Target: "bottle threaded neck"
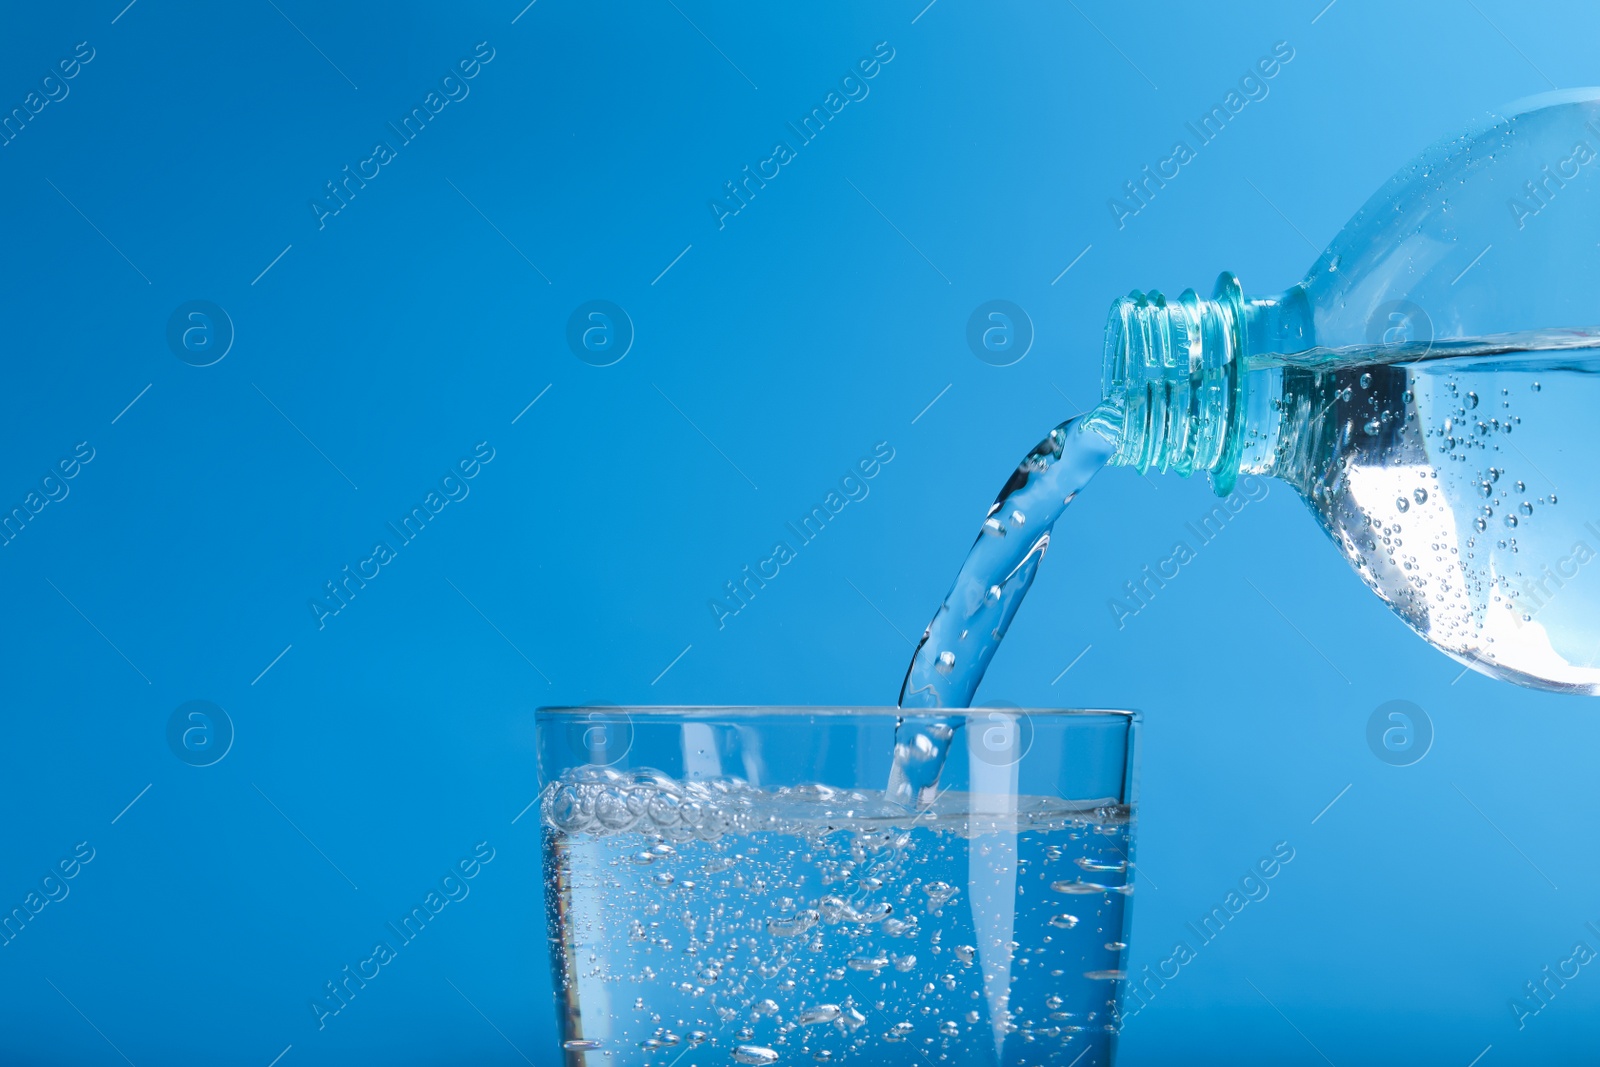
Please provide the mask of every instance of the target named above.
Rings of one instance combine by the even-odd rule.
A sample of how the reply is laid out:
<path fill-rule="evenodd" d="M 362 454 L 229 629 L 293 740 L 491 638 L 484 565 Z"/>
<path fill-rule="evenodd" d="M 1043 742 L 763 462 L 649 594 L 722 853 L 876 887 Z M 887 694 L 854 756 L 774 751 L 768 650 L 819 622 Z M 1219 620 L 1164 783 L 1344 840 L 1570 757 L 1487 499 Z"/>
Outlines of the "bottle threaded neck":
<path fill-rule="evenodd" d="M 1113 303 L 1107 327 L 1102 386 L 1104 401 L 1120 413 L 1121 433 L 1112 464 L 1190 475 L 1199 470 L 1209 471 L 1218 494 L 1229 493 L 1238 474 L 1241 443 L 1240 422 L 1243 410 L 1244 300 L 1238 281 L 1231 273 L 1221 274 L 1211 299 L 1200 298 L 1191 288 L 1171 302 L 1158 292 L 1135 292 Z"/>

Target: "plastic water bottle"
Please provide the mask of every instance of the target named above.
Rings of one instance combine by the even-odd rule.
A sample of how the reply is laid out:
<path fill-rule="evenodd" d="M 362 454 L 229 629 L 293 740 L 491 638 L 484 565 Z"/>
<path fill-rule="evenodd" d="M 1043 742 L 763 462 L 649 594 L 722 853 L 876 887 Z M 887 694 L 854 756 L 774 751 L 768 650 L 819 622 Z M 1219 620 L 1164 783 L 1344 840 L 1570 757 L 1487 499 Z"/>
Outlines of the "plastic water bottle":
<path fill-rule="evenodd" d="M 1302 281 L 1274 297 L 1247 298 L 1232 274 L 1222 274 L 1210 299 L 1136 292 L 1113 305 L 1106 340 L 1102 404 L 1089 421 L 1116 448 L 1109 463 L 1189 474 L 1205 470 L 1221 496 L 1245 473 L 1278 477 L 1297 491 L 1361 579 L 1419 634 L 1459 661 L 1491 676 L 1554 690 L 1600 693 L 1600 456 L 1591 433 L 1600 403 L 1600 88 L 1533 96 L 1428 149 L 1389 180 L 1340 232 Z"/>

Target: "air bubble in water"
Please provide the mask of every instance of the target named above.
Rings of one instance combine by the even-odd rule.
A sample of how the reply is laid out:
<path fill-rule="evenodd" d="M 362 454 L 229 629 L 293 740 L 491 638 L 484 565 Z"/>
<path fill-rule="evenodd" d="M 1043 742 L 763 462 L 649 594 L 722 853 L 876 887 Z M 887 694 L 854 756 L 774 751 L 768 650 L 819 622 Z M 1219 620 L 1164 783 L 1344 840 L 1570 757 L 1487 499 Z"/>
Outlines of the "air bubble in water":
<path fill-rule="evenodd" d="M 819 921 L 819 912 L 808 909 L 800 912 L 793 917 L 769 918 L 767 922 L 767 929 L 770 935 L 777 937 L 795 937 L 804 935 Z"/>
<path fill-rule="evenodd" d="M 814 1007 L 802 1010 L 796 1021 L 802 1026 L 808 1026 L 833 1022 L 841 1017 L 841 1008 L 835 1004 L 821 1004 Z"/>
<path fill-rule="evenodd" d="M 733 1053 L 733 1059 L 738 1063 L 748 1065 L 768 1065 L 777 1063 L 780 1055 L 772 1049 L 763 1046 L 749 1045 L 741 1045 L 736 1047 Z"/>
<path fill-rule="evenodd" d="M 955 665 L 955 656 L 953 652 L 947 650 L 940 652 L 937 658 L 937 669 L 942 673 L 947 674 L 951 672 Z"/>

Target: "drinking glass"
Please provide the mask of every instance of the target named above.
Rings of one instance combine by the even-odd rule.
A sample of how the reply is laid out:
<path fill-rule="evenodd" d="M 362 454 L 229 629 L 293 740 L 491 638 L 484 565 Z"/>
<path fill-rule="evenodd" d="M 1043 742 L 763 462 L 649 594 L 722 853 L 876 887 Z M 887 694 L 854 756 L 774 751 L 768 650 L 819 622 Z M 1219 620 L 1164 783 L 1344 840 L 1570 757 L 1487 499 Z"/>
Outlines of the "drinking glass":
<path fill-rule="evenodd" d="M 1115 1056 L 1131 900 L 1138 716 L 1131 711 L 1026 709 L 1008 706 L 925 710 L 867 707 L 561 707 L 538 711 L 544 886 L 562 1062 L 567 1066 L 813 1064 L 1107 1067 Z"/>

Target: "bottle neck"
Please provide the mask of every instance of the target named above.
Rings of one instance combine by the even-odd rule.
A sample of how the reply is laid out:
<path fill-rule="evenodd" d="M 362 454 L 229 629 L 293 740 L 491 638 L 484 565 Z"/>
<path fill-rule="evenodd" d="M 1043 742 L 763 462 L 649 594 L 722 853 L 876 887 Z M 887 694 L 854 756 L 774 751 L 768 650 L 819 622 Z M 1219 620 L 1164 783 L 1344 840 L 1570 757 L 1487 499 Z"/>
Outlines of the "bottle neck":
<path fill-rule="evenodd" d="M 1247 302 L 1234 275 L 1222 273 L 1210 300 L 1199 297 L 1191 288 L 1171 302 L 1158 292 L 1135 292 L 1113 303 L 1107 327 L 1102 381 L 1103 401 L 1094 418 L 1118 440 L 1111 464 L 1175 472 L 1186 477 L 1198 471 L 1208 471 L 1217 495 L 1229 494 L 1241 473 L 1272 473 L 1278 443 L 1280 372 L 1272 368 L 1251 370 L 1246 367 L 1247 352 L 1259 348 L 1294 351 L 1310 342 L 1305 306 L 1296 289 L 1276 299 Z"/>

